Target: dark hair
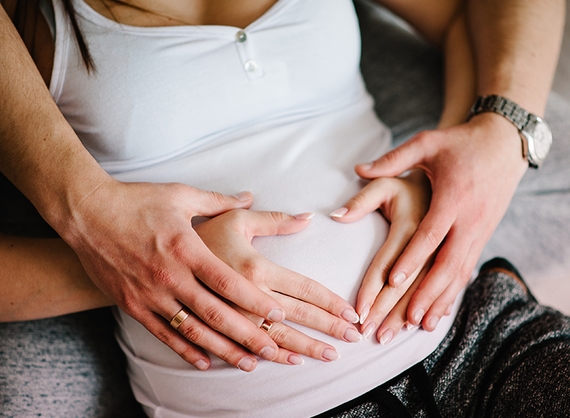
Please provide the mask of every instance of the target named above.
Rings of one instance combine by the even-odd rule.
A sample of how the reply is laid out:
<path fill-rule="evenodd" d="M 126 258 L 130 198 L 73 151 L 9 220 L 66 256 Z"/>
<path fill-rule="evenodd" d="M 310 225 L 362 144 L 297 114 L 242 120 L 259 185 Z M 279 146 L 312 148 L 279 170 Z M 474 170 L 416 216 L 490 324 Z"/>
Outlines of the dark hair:
<path fill-rule="evenodd" d="M 36 55 L 38 51 L 35 51 L 36 29 L 40 13 L 40 0 L 17 0 L 12 13 L 8 11 L 17 30 L 24 42 L 33 59 Z M 94 70 L 95 66 L 84 38 L 78 24 L 74 7 L 71 0 L 62 0 L 63 5 L 70 22 L 84 63 L 88 71 Z"/>

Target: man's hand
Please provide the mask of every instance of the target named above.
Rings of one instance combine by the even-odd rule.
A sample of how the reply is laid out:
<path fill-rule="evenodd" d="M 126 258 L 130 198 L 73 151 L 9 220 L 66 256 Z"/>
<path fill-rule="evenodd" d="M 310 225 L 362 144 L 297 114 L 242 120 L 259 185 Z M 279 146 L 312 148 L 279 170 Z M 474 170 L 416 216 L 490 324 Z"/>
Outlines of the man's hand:
<path fill-rule="evenodd" d="M 434 252 L 438 251 L 432 267 L 410 300 L 407 309 L 408 322 L 415 325 L 421 324 L 427 330 L 433 330 L 459 292 L 468 281 L 483 248 L 501 220 L 528 165 L 522 155 L 521 140 L 516 128 L 500 115 L 486 113 L 474 117 L 470 122 L 442 130 L 422 132 L 404 144 L 370 164 L 363 164 L 357 167 L 357 172 L 362 178 L 370 179 L 382 176 L 397 176 L 412 168 L 422 168 L 431 181 L 432 197 L 430 209 L 402 254 L 391 269 L 389 281 L 392 286 L 398 286 L 420 269 Z"/>
<path fill-rule="evenodd" d="M 199 347 L 203 348 L 242 370 L 251 371 L 256 367 L 256 358 L 252 353 L 274 361 L 278 355 L 278 346 L 267 334 L 228 304 L 226 300 L 260 317 L 277 323 L 285 318 L 284 309 L 277 301 L 259 289 L 211 253 L 192 227 L 191 221 L 194 216 L 214 216 L 235 208 L 249 207 L 252 197 L 248 192 L 232 197 L 196 189 L 180 184 L 123 183 L 110 179 L 90 194 L 76 209 L 63 236 L 78 255 L 86 271 L 95 284 L 124 310 L 187 361 L 200 369 L 207 369 L 211 361 Z M 184 306 L 191 313 L 176 331 L 168 323 Z"/>

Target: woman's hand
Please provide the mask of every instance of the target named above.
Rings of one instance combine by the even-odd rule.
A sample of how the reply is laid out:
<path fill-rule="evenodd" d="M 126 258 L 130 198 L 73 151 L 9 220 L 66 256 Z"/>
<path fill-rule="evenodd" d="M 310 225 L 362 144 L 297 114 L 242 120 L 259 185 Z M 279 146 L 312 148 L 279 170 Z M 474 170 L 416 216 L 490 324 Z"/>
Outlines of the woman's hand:
<path fill-rule="evenodd" d="M 361 337 L 353 323 L 358 322 L 358 316 L 350 304 L 320 284 L 308 278 L 270 262 L 256 251 L 251 244 L 254 237 L 297 233 L 308 225 L 312 214 L 303 214 L 291 216 L 278 212 L 260 212 L 240 209 L 230 211 L 197 225 L 195 229 L 204 242 L 215 255 L 262 290 L 272 296 L 284 307 L 288 320 L 323 332 L 343 341 L 350 342 L 360 341 Z M 274 323 L 268 333 L 281 348 L 276 361 L 287 364 L 301 364 L 301 359 L 295 352 L 323 361 L 337 360 L 338 355 L 333 346 L 314 339 L 282 323 Z M 259 327 L 263 321 L 262 317 L 246 310 L 241 311 Z"/>
<path fill-rule="evenodd" d="M 413 168 L 423 169 L 430 180 L 433 192 L 429 210 L 403 252 L 389 272 L 390 284 L 394 286 L 412 276 L 437 252 L 433 265 L 410 300 L 407 315 L 409 322 L 430 331 L 435 329 L 439 320 L 454 302 L 457 295 L 468 281 L 482 250 L 506 211 L 518 184 L 529 165 L 522 156 L 521 140 L 515 127 L 502 116 L 492 113 L 485 113 L 472 118 L 470 122 L 440 130 L 423 132 L 371 164 L 357 166 L 357 172 L 362 178 L 391 177 Z"/>
<path fill-rule="evenodd" d="M 374 258 L 364 278 L 358 295 L 356 309 L 359 314 L 364 337 L 369 338 L 378 329 L 377 340 L 384 344 L 389 342 L 399 330 L 378 326 L 391 317 L 391 311 L 397 303 L 400 309 L 407 302 L 402 299 L 410 287 L 417 288 L 416 279 L 423 265 L 405 280 L 394 284 L 394 286 L 386 286 L 391 269 L 408 244 L 429 208 L 430 198 L 430 188 L 428 179 L 421 170 L 415 170 L 400 178 L 376 178 L 369 183 L 342 208 L 332 213 L 333 219 L 345 223 L 357 221 L 372 211 L 379 210 L 391 225 L 387 239 Z"/>

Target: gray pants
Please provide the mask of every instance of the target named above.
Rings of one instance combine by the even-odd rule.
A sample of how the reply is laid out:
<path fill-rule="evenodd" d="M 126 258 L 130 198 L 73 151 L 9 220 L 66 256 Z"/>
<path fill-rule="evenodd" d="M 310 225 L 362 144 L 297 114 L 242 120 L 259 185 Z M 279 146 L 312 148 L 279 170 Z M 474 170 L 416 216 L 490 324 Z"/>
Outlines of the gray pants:
<path fill-rule="evenodd" d="M 488 272 L 482 274 L 467 289 L 464 300 L 450 331 L 436 350 L 425 360 L 385 384 L 350 402 L 320 416 L 340 418 L 434 417 L 502 417 L 530 418 L 541 417 L 566 417 L 570 412 L 570 318 L 552 309 L 539 305 L 529 290 L 504 273 Z"/>
<path fill-rule="evenodd" d="M 127 381 L 123 358 L 112 335 L 113 324 L 108 310 L 103 309 L 64 317 L 21 323 L 0 324 L 0 416 L 14 417 L 82 417 L 141 416 L 141 411 L 135 403 Z M 562 266 L 570 250 L 570 228 L 566 226 L 570 217 L 570 133 L 570 123 L 564 119 L 570 112 L 570 106 L 554 95 L 549 102 L 547 119 L 552 125 L 555 141 L 551 154 L 541 171 L 527 173 L 504 220 L 484 252 L 482 260 L 497 254 L 509 258 L 526 275 L 547 271 L 555 266 Z M 440 112 L 442 99 L 440 58 L 437 52 L 398 27 L 369 17 L 363 19 L 363 56 L 362 69 L 368 86 L 376 101 L 376 110 L 383 121 L 392 129 L 395 141 L 399 143 L 420 130 L 434 127 Z"/>

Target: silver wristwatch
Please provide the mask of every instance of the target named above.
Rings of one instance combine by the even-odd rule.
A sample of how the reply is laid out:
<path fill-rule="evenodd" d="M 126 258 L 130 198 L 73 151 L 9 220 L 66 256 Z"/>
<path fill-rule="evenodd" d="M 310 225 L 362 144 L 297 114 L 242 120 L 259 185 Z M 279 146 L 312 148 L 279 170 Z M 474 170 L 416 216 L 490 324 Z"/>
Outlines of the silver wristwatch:
<path fill-rule="evenodd" d="M 467 120 L 478 114 L 485 112 L 494 112 L 500 114 L 516 126 L 519 131 L 522 141 L 523 157 L 527 159 L 531 168 L 538 168 L 542 164 L 549 152 L 552 142 L 552 134 L 549 126 L 542 118 L 528 112 L 509 99 L 496 95 L 490 95 L 488 96 L 479 96 L 473 105 L 468 116 Z"/>

